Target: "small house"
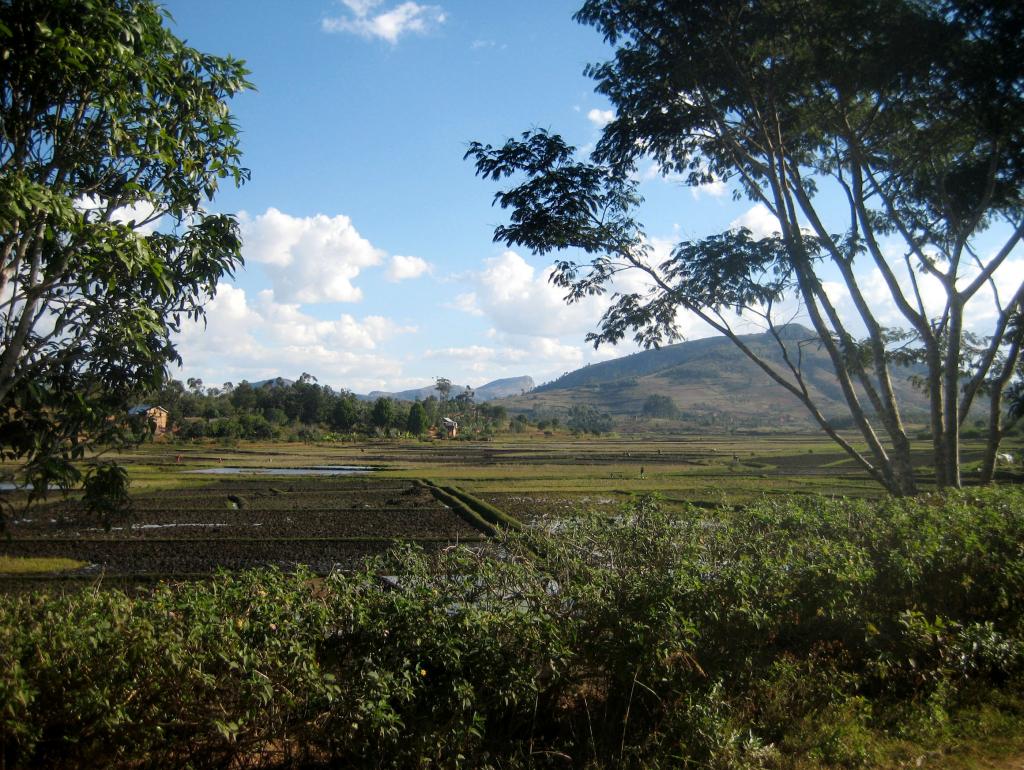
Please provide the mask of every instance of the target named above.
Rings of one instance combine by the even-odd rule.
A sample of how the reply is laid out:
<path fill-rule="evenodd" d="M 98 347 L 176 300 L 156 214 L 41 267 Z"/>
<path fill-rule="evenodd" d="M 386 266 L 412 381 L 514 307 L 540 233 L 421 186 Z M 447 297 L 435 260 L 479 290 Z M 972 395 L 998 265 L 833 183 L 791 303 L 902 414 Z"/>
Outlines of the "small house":
<path fill-rule="evenodd" d="M 167 410 L 159 406 L 143 404 L 133 407 L 128 412 L 129 416 L 146 416 L 147 418 L 154 427 L 154 434 L 158 436 L 165 434 L 167 432 L 168 418 L 169 414 Z"/>
<path fill-rule="evenodd" d="M 458 431 L 458 423 L 454 420 L 445 416 L 442 420 L 442 426 L 447 438 L 456 438 Z"/>

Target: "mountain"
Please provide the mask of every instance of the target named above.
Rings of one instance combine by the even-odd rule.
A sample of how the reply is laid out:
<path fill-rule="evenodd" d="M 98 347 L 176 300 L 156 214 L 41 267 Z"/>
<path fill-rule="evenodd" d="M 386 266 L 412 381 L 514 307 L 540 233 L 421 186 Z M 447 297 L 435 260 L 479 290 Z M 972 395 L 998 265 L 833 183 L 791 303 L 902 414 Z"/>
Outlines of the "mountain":
<path fill-rule="evenodd" d="M 535 388 L 534 380 L 529 375 L 495 380 L 475 389 L 475 400 L 480 402 L 524 394 L 531 391 Z"/>
<path fill-rule="evenodd" d="M 295 383 L 295 381 L 287 378 L 278 377 L 276 378 L 261 380 L 256 382 L 250 383 L 251 387 L 255 389 L 281 387 L 289 387 Z"/>
<path fill-rule="evenodd" d="M 519 395 L 531 391 L 534 387 L 534 382 L 531 376 L 519 376 L 521 377 L 506 378 L 493 381 L 474 389 L 474 397 L 477 402 L 483 402 L 506 397 Z M 386 397 L 394 399 L 407 401 L 424 400 L 429 397 L 438 395 L 435 385 L 431 384 L 423 387 L 396 392 L 373 391 L 365 396 L 359 397 L 369 400 L 374 400 L 380 397 Z M 452 384 L 449 397 L 452 398 L 466 390 L 468 386 Z"/>
<path fill-rule="evenodd" d="M 540 386 L 524 396 L 512 397 L 503 402 L 510 411 L 559 414 L 575 403 L 588 404 L 616 416 L 642 415 L 645 400 L 653 394 L 671 397 L 685 420 L 698 424 L 744 427 L 811 426 L 812 421 L 800 401 L 772 380 L 726 337 L 711 337 L 648 350 L 581 368 Z M 781 331 L 795 363 L 797 359 L 813 397 L 825 415 L 838 420 L 847 415 L 845 401 L 830 360 L 813 331 L 794 323 Z M 914 370 L 898 369 L 893 371 L 894 387 L 905 418 L 912 423 L 926 417 L 927 399 L 909 382 Z M 778 367 L 785 366 L 773 336 L 766 333 L 741 336 L 745 345 Z"/>

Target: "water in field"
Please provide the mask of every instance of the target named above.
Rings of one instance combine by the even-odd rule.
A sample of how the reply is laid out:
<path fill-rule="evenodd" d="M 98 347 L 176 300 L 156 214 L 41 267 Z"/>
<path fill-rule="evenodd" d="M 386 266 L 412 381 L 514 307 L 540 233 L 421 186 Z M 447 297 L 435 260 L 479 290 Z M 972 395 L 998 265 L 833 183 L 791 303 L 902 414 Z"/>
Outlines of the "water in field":
<path fill-rule="evenodd" d="M 369 473 L 376 469 L 369 466 L 339 465 L 323 465 L 325 466 L 294 467 L 217 467 L 182 471 L 188 473 L 214 475 L 228 475 L 247 474 L 277 476 L 329 476 L 352 475 Z"/>

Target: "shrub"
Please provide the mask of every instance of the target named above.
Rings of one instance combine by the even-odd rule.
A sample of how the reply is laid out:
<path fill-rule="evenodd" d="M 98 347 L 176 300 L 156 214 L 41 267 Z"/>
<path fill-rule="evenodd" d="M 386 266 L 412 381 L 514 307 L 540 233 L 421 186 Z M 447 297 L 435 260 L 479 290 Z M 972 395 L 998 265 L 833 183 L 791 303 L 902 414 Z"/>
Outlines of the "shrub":
<path fill-rule="evenodd" d="M 612 520 L 598 515 L 562 520 L 556 535 L 541 529 L 504 533 L 495 549 L 453 547 L 431 556 L 406 545 L 356 572 L 319 578 L 307 572 L 254 571 L 159 587 L 138 597 L 93 588 L 66 596 L 30 595 L 0 598 L 0 747 L 7 767 L 328 765 L 362 767 L 513 767 L 551 763 L 583 767 L 656 767 L 763 768 L 785 766 L 789 756 L 843 768 L 884 764 L 894 736 L 932 748 L 954 739 L 960 713 L 978 734 L 983 724 L 1020 727 L 1024 662 L 1024 492 L 998 489 L 875 502 L 769 499 L 743 510 L 665 512 L 653 498 L 641 498 Z"/>

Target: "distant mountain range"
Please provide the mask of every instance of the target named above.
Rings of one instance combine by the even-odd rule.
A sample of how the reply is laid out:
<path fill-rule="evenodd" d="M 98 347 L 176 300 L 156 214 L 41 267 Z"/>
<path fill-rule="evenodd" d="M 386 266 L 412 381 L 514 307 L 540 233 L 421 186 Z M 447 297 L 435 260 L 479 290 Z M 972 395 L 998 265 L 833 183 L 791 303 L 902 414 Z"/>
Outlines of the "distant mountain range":
<path fill-rule="evenodd" d="M 645 401 L 652 395 L 670 396 L 686 423 L 714 427 L 817 427 L 798 400 L 774 382 L 727 338 L 719 336 L 688 341 L 585 366 L 538 387 L 530 376 L 499 379 L 473 389 L 476 402 L 500 400 L 511 413 L 527 413 L 536 416 L 563 416 L 573 404 L 588 404 L 619 418 L 642 415 Z M 825 416 L 842 421 L 849 415 L 828 354 L 819 345 L 814 331 L 793 323 L 783 330 L 793 356 L 800 355 L 800 365 L 812 396 Z M 894 386 L 905 421 L 924 422 L 927 417 L 927 399 L 909 380 L 919 370 L 896 368 L 893 373 Z M 784 366 L 777 344 L 770 334 L 742 335 L 743 342 L 758 355 L 779 367 Z M 358 398 L 370 400 L 383 396 L 406 401 L 421 400 L 438 395 L 434 383 L 422 387 L 396 392 L 374 391 Z M 453 398 L 467 388 L 453 383 L 448 397 Z M 252 385 L 273 386 L 273 380 Z"/>
<path fill-rule="evenodd" d="M 484 402 L 514 396 L 518 396 L 533 390 L 535 386 L 533 379 L 529 375 L 495 380 L 477 388 L 473 388 L 475 401 Z M 396 392 L 373 391 L 359 398 L 373 400 L 382 397 L 408 401 L 423 400 L 431 396 L 438 397 L 438 392 L 434 383 L 423 387 Z M 452 384 L 448 398 L 453 398 L 466 390 L 469 386 Z"/>
<path fill-rule="evenodd" d="M 474 401 L 483 402 L 529 393 L 535 386 L 534 380 L 529 375 L 509 378 L 498 379 L 474 389 Z M 355 394 L 357 398 L 364 400 L 375 400 L 380 397 L 409 401 L 424 400 L 431 396 L 438 397 L 438 392 L 434 383 L 423 387 L 396 392 L 373 391 L 368 394 Z M 286 378 L 278 377 L 249 383 L 254 388 L 290 387 L 296 381 Z M 465 391 L 468 386 L 452 384 L 449 397 L 453 398 Z"/>
<path fill-rule="evenodd" d="M 642 415 L 645 399 L 654 394 L 671 397 L 686 420 L 700 424 L 746 426 L 798 426 L 812 422 L 800 401 L 774 382 L 727 338 L 719 336 L 675 344 L 583 367 L 540 386 L 524 396 L 509 397 L 504 403 L 511 412 L 558 413 L 575 403 L 589 404 L 614 416 Z M 813 397 L 827 416 L 835 418 L 847 416 L 845 401 L 827 352 L 819 346 L 814 331 L 794 324 L 782 330 L 794 356 L 799 348 L 801 367 Z M 915 370 L 895 370 L 893 383 L 906 420 L 915 421 L 926 416 L 927 400 L 909 381 Z M 784 365 L 774 338 L 767 333 L 742 336 L 743 342 L 760 356 L 778 366 Z"/>

